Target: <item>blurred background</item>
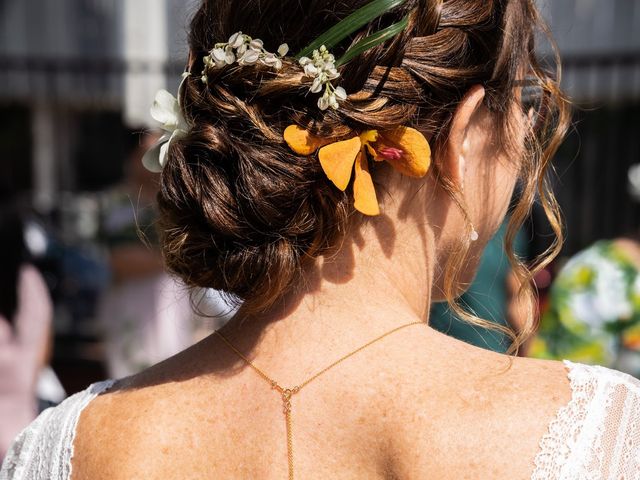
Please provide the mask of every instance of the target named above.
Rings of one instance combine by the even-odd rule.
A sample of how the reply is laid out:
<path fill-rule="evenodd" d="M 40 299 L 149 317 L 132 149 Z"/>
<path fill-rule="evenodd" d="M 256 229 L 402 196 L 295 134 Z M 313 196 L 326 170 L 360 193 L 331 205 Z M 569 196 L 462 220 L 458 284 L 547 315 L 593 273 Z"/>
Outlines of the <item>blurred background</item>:
<path fill-rule="evenodd" d="M 20 379 L 10 379 L 9 363 L 29 363 L 21 358 L 37 358 L 31 369 L 37 371 L 39 407 L 56 402 L 100 379 L 132 373 L 192 343 L 218 326 L 227 313 L 214 292 L 196 292 L 198 304 L 207 313 L 219 316 L 205 320 L 191 313 L 189 293 L 163 273 L 154 245 L 154 177 L 139 168 L 141 154 L 154 138 L 145 133 L 150 126 L 149 107 L 158 88 L 176 91 L 187 54 L 185 31 L 198 0 L 0 0 L 0 206 L 11 214 L 18 212 L 29 258 L 37 273 L 14 266 L 18 291 L 33 292 L 33 304 L 40 302 L 38 326 L 28 327 L 34 334 L 28 347 L 9 344 L 24 329 L 15 318 L 0 335 L 0 405 Z M 631 168 L 640 161 L 640 0 L 552 0 L 539 2 L 563 55 L 563 86 L 576 105 L 573 129 L 556 158 L 554 186 L 565 217 L 567 234 L 562 257 L 537 279 L 543 295 L 566 260 L 599 240 L 636 236 L 640 226 L 640 172 Z M 544 225 L 524 238 L 526 244 L 546 235 Z M 540 311 L 544 313 L 551 296 L 543 297 Z M 8 306 L 6 311 L 19 316 L 19 308 Z M 145 233 L 145 242 L 138 236 L 136 225 Z"/>

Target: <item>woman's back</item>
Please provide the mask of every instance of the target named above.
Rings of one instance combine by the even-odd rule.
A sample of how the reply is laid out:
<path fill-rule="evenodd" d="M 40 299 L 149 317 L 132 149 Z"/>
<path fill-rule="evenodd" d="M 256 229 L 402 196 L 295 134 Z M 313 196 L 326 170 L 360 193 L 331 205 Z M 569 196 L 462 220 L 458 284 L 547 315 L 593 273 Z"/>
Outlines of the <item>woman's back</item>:
<path fill-rule="evenodd" d="M 506 357 L 470 347 L 426 329 L 422 333 L 408 332 L 362 354 L 349 365 L 317 385 L 295 403 L 296 475 L 300 478 L 418 478 L 423 479 L 498 478 L 543 480 L 640 478 L 638 466 L 640 384 L 634 379 L 610 370 L 576 364 L 515 359 L 510 369 Z M 229 377 L 178 368 L 194 358 L 209 361 L 207 369 L 214 369 L 233 361 L 221 352 L 221 345 L 206 341 L 138 376 L 122 381 L 90 403 L 81 416 L 73 450 L 55 435 L 44 435 L 47 425 L 40 425 L 42 455 L 39 461 L 31 457 L 29 470 L 18 468 L 15 477 L 0 474 L 0 478 L 67 480 L 68 469 L 55 469 L 60 474 L 50 478 L 52 464 L 73 460 L 73 479 L 186 478 L 285 478 L 287 474 L 285 435 L 279 399 L 248 370 L 237 371 Z M 23 445 L 23 458 L 39 449 L 33 445 Z M 64 422 L 48 420 L 49 428 L 59 424 L 73 425 L 73 417 Z M 78 411 L 92 395 L 74 401 Z M 60 448 L 61 455 L 50 457 L 53 444 Z M 67 443 L 74 440 L 69 428 L 65 429 Z M 442 354 L 424 354 L 423 347 Z M 112 381 L 99 388 L 110 388 Z"/>
<path fill-rule="evenodd" d="M 406 331 L 362 352 L 295 398 L 293 423 L 296 476 L 300 478 L 493 478 L 530 479 L 539 444 L 559 409 L 569 402 L 571 394 L 566 368 L 560 363 L 515 359 L 510 370 L 508 358 L 464 345 L 418 325 L 414 331 Z M 132 379 L 91 403 L 81 418 L 76 439 L 73 478 L 135 478 L 145 471 L 145 478 L 287 478 L 286 434 L 280 397 L 249 368 L 239 369 L 230 374 L 215 373 L 217 369 L 233 361 L 220 343 L 210 339 L 159 367 Z M 177 370 L 195 358 L 211 372 Z"/>

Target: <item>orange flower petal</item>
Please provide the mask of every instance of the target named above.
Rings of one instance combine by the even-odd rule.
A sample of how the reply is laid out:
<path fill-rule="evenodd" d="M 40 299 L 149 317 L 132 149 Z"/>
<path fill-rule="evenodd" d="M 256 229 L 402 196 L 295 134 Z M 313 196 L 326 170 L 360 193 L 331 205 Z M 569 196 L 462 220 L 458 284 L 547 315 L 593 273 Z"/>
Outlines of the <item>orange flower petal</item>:
<path fill-rule="evenodd" d="M 319 157 L 322 168 L 327 176 L 340 190 L 344 191 L 347 187 L 351 178 L 354 163 L 362 145 L 360 138 L 357 136 L 349 140 L 336 142 L 321 148 L 319 152 Z"/>
<path fill-rule="evenodd" d="M 284 139 L 291 149 L 296 153 L 300 155 L 307 156 L 311 155 L 323 146 L 331 143 L 333 139 L 329 139 L 315 136 L 306 130 L 296 125 L 291 125 L 285 129 L 284 135 Z"/>
<path fill-rule="evenodd" d="M 429 143 L 423 134 L 417 130 L 412 128 L 403 126 L 391 131 L 387 131 L 383 133 L 381 139 L 377 142 L 375 147 L 377 152 L 385 148 L 394 148 L 402 150 L 403 154 L 400 159 L 393 159 L 383 158 L 397 170 L 404 175 L 415 177 L 423 177 L 427 172 L 431 163 L 431 151 Z M 376 160 L 382 159 L 377 153 Z"/>
<path fill-rule="evenodd" d="M 353 189 L 355 201 L 354 205 L 357 210 L 366 215 L 372 216 L 376 216 L 380 214 L 379 204 L 372 179 L 369 170 L 367 157 L 363 149 L 357 156 L 355 164 L 355 177 Z"/>

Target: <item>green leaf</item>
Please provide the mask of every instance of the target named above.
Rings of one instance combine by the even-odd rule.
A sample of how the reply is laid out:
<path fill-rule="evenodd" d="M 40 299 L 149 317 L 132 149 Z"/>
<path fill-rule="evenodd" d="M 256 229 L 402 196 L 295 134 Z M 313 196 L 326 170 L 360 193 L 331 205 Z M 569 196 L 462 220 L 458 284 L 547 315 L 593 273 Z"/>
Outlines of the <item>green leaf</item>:
<path fill-rule="evenodd" d="M 362 7 L 341 21 L 333 27 L 318 37 L 294 57 L 298 60 L 303 57 L 309 56 L 323 45 L 330 49 L 355 32 L 373 20 L 381 16 L 391 10 L 403 4 L 407 0 L 375 0 Z"/>
<path fill-rule="evenodd" d="M 394 37 L 404 30 L 408 26 L 409 18 L 405 17 L 402 21 L 392 25 L 369 36 L 361 40 L 348 50 L 341 58 L 336 61 L 336 67 L 340 66 L 368 50 L 377 46 Z"/>

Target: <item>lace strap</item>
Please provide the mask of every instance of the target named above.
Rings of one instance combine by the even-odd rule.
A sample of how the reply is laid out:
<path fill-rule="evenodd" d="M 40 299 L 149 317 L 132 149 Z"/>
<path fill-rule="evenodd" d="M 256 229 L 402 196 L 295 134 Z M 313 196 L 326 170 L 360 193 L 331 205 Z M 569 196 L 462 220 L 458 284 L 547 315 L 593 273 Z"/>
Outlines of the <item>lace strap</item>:
<path fill-rule="evenodd" d="M 564 360 L 573 396 L 568 404 L 560 409 L 540 442 L 538 453 L 534 461 L 532 480 L 640 480 L 640 382 L 629 375 L 602 367 L 579 364 Z"/>
<path fill-rule="evenodd" d="M 48 409 L 41 413 L 36 420 L 19 434 L 14 441 L 0 470 L 0 480 L 68 480 L 71 476 L 71 460 L 73 456 L 73 445 L 76 433 L 77 423 L 82 412 L 91 401 L 102 393 L 110 389 L 115 383 L 115 379 L 93 384 L 87 389 L 68 398 L 56 407 Z"/>

